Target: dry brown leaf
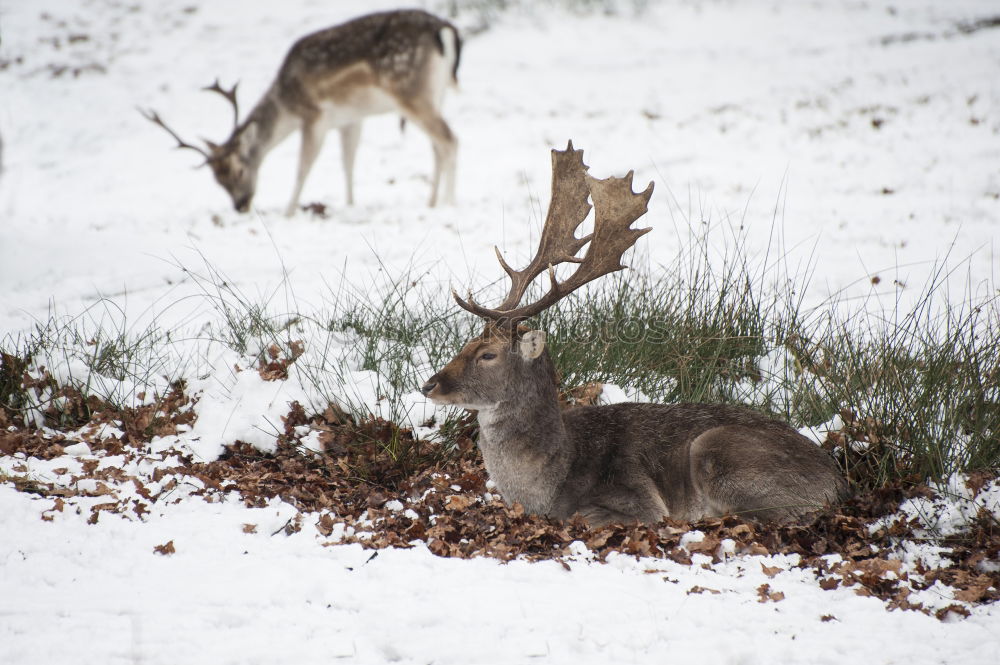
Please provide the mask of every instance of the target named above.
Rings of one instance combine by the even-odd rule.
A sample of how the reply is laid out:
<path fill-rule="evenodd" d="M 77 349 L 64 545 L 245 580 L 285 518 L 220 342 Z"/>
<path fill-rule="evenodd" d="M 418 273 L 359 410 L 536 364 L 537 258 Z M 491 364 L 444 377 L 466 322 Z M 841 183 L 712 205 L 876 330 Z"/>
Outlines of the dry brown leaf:
<path fill-rule="evenodd" d="M 980 490 L 991 481 L 995 479 L 995 474 L 987 471 L 976 471 L 969 474 L 968 475 L 965 481 L 965 485 L 972 493 L 973 497 L 979 494 Z"/>
<path fill-rule="evenodd" d="M 761 568 L 765 575 L 766 575 L 770 578 L 772 578 L 780 572 L 784 570 L 780 567 L 769 567 L 761 563 Z"/>
<path fill-rule="evenodd" d="M 324 536 L 329 536 L 332 534 L 335 522 L 329 513 L 323 513 L 318 520 L 316 524 L 317 530 Z"/>
<path fill-rule="evenodd" d="M 838 588 L 840 584 L 840 580 L 834 577 L 831 577 L 820 580 L 819 585 L 821 589 L 826 590 L 832 590 Z"/>
<path fill-rule="evenodd" d="M 706 536 L 703 540 L 696 542 L 689 542 L 686 546 L 687 550 L 693 553 L 697 552 L 709 554 L 716 552 L 720 544 L 720 539 L 714 536 Z"/>
<path fill-rule="evenodd" d="M 735 539 L 741 538 L 745 536 L 749 536 L 753 534 L 753 531 L 749 525 L 744 523 L 740 523 L 731 528 L 730 532 L 732 537 Z"/>
<path fill-rule="evenodd" d="M 166 543 L 153 547 L 153 552 L 165 556 L 174 554 L 176 550 L 172 539 Z"/>
<path fill-rule="evenodd" d="M 785 595 L 783 592 L 777 591 L 772 592 L 768 583 L 760 585 L 757 589 L 758 595 L 758 602 L 763 603 L 770 601 L 773 602 L 778 602 L 784 599 Z"/>
<path fill-rule="evenodd" d="M 464 495 L 448 495 L 445 500 L 445 506 L 448 510 L 457 511 L 461 511 L 465 510 L 476 502 L 475 499 Z"/>
<path fill-rule="evenodd" d="M 87 495 L 96 497 L 99 496 L 113 495 L 115 493 L 109 486 L 102 482 L 98 481 L 96 484 L 96 489 L 92 491 L 87 493 Z"/>
<path fill-rule="evenodd" d="M 955 599 L 963 602 L 974 603 L 982 599 L 986 594 L 991 585 L 989 578 L 983 575 L 984 581 L 980 582 L 958 590 L 954 594 Z"/>
<path fill-rule="evenodd" d="M 967 608 L 957 604 L 952 604 L 940 609 L 935 612 L 935 616 L 940 620 L 946 619 L 950 613 L 953 613 L 963 617 L 969 617 L 971 614 Z"/>
<path fill-rule="evenodd" d="M 91 515 L 88 520 L 88 524 L 97 524 L 101 512 L 106 511 L 115 512 L 119 508 L 119 504 L 115 502 L 109 502 L 107 503 L 97 504 L 91 507 Z"/>

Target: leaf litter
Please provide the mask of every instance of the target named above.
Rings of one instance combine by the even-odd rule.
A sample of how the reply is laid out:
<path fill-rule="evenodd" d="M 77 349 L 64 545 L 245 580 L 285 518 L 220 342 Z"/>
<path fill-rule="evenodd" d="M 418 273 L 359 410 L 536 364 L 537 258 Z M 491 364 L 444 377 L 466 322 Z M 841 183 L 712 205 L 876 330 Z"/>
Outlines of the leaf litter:
<path fill-rule="evenodd" d="M 688 524 L 667 519 L 656 525 L 612 525 L 591 530 L 580 520 L 560 521 L 526 513 L 520 505 L 507 506 L 492 489 L 474 444 L 475 426 L 471 417 L 464 421 L 455 451 L 447 456 L 435 443 L 416 440 L 414 432 L 377 418 L 356 422 L 335 406 L 310 415 L 299 403 L 291 404 L 273 455 L 237 440 L 216 460 L 205 463 L 163 443 L 191 425 L 193 401 L 178 384 L 164 398 L 137 409 L 114 409 L 96 402 L 89 405 L 89 421 L 69 432 L 25 423 L 18 413 L 7 413 L 8 428 L 0 433 L 0 451 L 14 459 L 69 460 L 52 481 L 33 477 L 25 463 L 12 466 L 0 477 L 18 490 L 53 500 L 40 519 L 50 521 L 70 505 L 89 514 L 89 525 L 113 515 L 141 521 L 154 504 L 194 499 L 217 502 L 234 493 L 248 507 L 264 507 L 277 497 L 297 510 L 272 536 L 312 529 L 325 545 L 356 543 L 367 549 L 408 548 L 421 543 L 439 557 L 560 562 L 566 568 L 582 554 L 590 561 L 605 562 L 613 555 L 656 558 L 709 569 L 735 557 L 785 555 L 795 568 L 811 572 L 821 590 L 851 589 L 858 595 L 879 598 L 888 609 L 916 610 L 942 619 L 970 615 L 970 607 L 1000 601 L 1000 523 L 996 514 L 984 507 L 959 531 L 931 538 L 922 520 L 899 509 L 908 500 L 939 500 L 941 492 L 919 483 L 899 483 L 860 494 L 800 525 L 766 525 L 729 515 Z M 964 479 L 970 502 L 999 486 L 996 476 L 980 472 Z M 286 369 L 296 350 L 286 356 L 274 348 L 259 370 L 263 379 Z M 934 560 L 906 559 L 907 548 L 933 543 L 943 555 Z M 759 602 L 781 602 L 785 594 L 765 583 L 757 588 Z M 310 452 L 301 439 L 310 431 L 319 431 L 323 453 Z M 386 452 L 400 438 L 406 439 L 412 457 L 403 460 Z M 777 579 L 787 568 L 759 563 L 766 578 Z M 928 589 L 950 588 L 951 597 L 928 602 Z M 153 548 L 158 555 L 174 554 L 173 540 Z M 75 458 L 66 451 L 84 443 L 87 453 Z M 687 593 L 721 593 L 698 584 Z M 244 533 L 256 533 L 257 524 L 244 524 Z"/>

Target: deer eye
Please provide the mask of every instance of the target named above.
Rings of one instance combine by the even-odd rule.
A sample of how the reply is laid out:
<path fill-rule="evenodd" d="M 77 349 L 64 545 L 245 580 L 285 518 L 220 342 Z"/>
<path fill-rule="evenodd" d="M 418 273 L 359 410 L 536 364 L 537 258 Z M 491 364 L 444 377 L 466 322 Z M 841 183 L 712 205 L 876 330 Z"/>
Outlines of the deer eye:
<path fill-rule="evenodd" d="M 488 352 L 482 354 L 479 359 L 482 360 L 491 360 L 496 358 L 497 357 L 495 353 Z"/>

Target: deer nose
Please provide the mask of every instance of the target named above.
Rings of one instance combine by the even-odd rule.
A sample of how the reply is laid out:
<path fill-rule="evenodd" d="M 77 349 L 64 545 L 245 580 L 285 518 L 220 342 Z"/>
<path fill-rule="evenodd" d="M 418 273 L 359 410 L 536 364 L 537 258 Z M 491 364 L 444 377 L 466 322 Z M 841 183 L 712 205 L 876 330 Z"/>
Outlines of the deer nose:
<path fill-rule="evenodd" d="M 422 386 L 421 391 L 423 395 L 428 396 L 434 389 L 437 385 L 437 381 L 429 381 Z"/>

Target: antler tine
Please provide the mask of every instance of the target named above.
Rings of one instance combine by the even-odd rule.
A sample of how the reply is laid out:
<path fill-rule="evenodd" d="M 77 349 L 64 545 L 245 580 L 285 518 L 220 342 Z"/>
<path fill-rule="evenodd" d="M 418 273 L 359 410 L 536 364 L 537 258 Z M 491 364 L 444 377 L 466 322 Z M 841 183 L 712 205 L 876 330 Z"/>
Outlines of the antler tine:
<path fill-rule="evenodd" d="M 229 101 L 233 108 L 234 129 L 239 126 L 239 116 L 238 103 L 236 93 L 239 83 L 235 83 L 230 90 L 223 89 L 220 84 L 218 77 L 212 85 L 204 87 L 203 90 L 215 92 L 221 95 Z"/>
<path fill-rule="evenodd" d="M 513 277 L 516 271 L 509 265 L 503 257 L 499 247 L 494 246 L 495 253 L 498 260 L 502 268 L 509 276 Z"/>
<path fill-rule="evenodd" d="M 209 153 L 196 145 L 190 144 L 181 139 L 160 117 L 156 111 L 152 110 L 144 110 L 140 108 L 138 110 L 143 117 L 164 129 L 169 134 L 178 142 L 177 148 L 183 148 L 195 150 L 202 155 L 208 160 L 211 157 Z"/>
<path fill-rule="evenodd" d="M 652 181 L 642 193 L 632 192 L 633 170 L 623 178 L 595 179 L 587 174 L 581 151 L 574 150 L 571 141 L 565 151 L 553 151 L 553 177 L 552 196 L 547 217 L 535 256 L 523 271 L 510 269 L 497 249 L 498 260 L 512 282 L 508 295 L 496 309 L 484 308 L 469 296 L 466 300 L 453 293 L 458 304 L 468 311 L 512 328 L 519 322 L 536 315 L 573 291 L 602 276 L 625 268 L 621 263 L 622 256 L 643 235 L 652 229 L 633 229 L 630 225 L 645 213 L 653 190 Z M 550 288 L 537 302 L 517 307 L 527 288 L 536 277 L 547 270 L 549 274 Z M 594 202 L 595 212 L 594 232 L 582 238 L 575 237 L 575 231 L 589 213 L 588 194 Z M 555 266 L 562 263 L 576 263 L 580 265 L 566 281 L 559 282 L 555 273 Z M 589 242 L 584 258 L 575 257 L 576 253 Z"/>
<path fill-rule="evenodd" d="M 591 209 L 585 177 L 588 168 L 583 162 L 583 150 L 574 150 L 571 140 L 564 151 L 552 150 L 552 176 L 551 197 L 547 215 L 535 255 L 524 269 L 519 271 L 513 270 L 497 251 L 498 260 L 512 282 L 505 300 L 494 310 L 476 306 L 478 315 L 493 319 L 505 318 L 502 313 L 512 309 L 518 305 L 531 282 L 551 265 L 582 261 L 574 255 L 588 242 L 588 238 L 576 238 L 575 231 L 588 215 Z"/>

